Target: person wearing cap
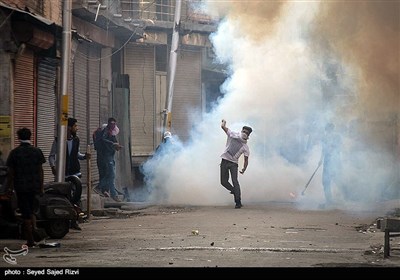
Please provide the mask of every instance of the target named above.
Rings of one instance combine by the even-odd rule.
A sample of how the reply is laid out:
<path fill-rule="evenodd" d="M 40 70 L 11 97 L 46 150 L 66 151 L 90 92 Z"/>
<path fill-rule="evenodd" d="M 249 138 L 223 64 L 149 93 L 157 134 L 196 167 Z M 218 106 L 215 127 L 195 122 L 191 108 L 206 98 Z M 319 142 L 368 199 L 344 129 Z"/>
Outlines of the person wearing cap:
<path fill-rule="evenodd" d="M 242 153 L 244 156 L 244 161 L 243 168 L 239 171 L 242 175 L 246 170 L 248 165 L 248 161 L 250 153 L 247 143 L 249 136 L 252 132 L 252 128 L 248 126 L 243 126 L 241 132 L 233 132 L 226 126 L 226 122 L 223 118 L 221 125 L 221 127 L 227 135 L 227 141 L 225 150 L 221 156 L 222 160 L 220 166 L 220 179 L 221 185 L 231 192 L 230 193 L 234 195 L 235 208 L 238 209 L 242 207 L 241 198 L 241 192 L 240 185 L 238 179 L 238 168 L 239 170 L 238 161 Z M 232 185 L 229 181 L 229 173 L 232 180 Z"/>
<path fill-rule="evenodd" d="M 165 131 L 164 134 L 163 141 L 166 142 L 172 137 L 171 132 L 167 131 Z"/>
<path fill-rule="evenodd" d="M 161 142 L 157 147 L 155 150 L 154 155 L 155 156 L 161 153 L 161 151 L 163 151 L 165 147 L 170 146 L 171 143 L 172 145 L 172 135 L 170 131 L 165 131 L 163 135 L 163 138 Z"/>

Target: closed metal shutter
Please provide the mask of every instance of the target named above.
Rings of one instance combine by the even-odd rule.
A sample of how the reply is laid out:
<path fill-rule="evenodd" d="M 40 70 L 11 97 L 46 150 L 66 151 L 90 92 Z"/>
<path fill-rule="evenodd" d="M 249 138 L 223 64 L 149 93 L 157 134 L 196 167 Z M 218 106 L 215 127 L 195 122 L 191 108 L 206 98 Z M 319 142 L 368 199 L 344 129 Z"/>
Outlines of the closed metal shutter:
<path fill-rule="evenodd" d="M 38 63 L 37 92 L 37 128 L 38 132 L 37 139 L 37 145 L 43 152 L 47 161 L 55 134 L 57 113 L 56 96 L 57 92 L 56 87 L 56 83 L 57 67 L 58 61 L 50 58 L 43 58 Z M 47 182 L 54 181 L 54 176 L 51 171 L 50 165 L 47 163 L 43 165 L 44 171 L 44 181 Z"/>
<path fill-rule="evenodd" d="M 15 146 L 20 145 L 15 132 L 22 127 L 26 127 L 30 129 L 32 133 L 31 141 L 33 145 L 36 145 L 36 129 L 34 120 L 35 104 L 34 77 L 34 53 L 30 49 L 26 48 L 23 53 L 16 58 L 15 67 L 14 94 L 13 102 L 14 124 L 14 128 Z"/>
<path fill-rule="evenodd" d="M 11 88 L 10 79 L 11 70 L 10 56 L 9 54 L 4 52 L 0 50 L 0 82 L 1 86 L 0 97 L 1 102 L 0 103 L 0 109 L 1 115 L 10 115 L 11 113 L 10 102 L 10 86 Z"/>
<path fill-rule="evenodd" d="M 81 140 L 81 145 L 85 145 L 84 141 L 86 141 L 87 119 L 87 110 L 88 80 L 88 62 L 87 64 L 88 48 L 86 43 L 81 43 L 78 48 L 75 58 L 73 66 L 73 95 L 72 97 L 73 101 L 70 108 L 69 116 L 78 119 L 78 124 L 79 130 L 78 135 Z"/>
<path fill-rule="evenodd" d="M 88 55 L 88 47 L 86 42 L 82 42 L 84 43 L 80 43 L 76 52 L 73 65 L 73 84 L 72 93 L 69 111 L 69 116 L 77 119 L 78 123 L 78 130 L 77 134 L 80 139 L 80 152 L 83 153 L 86 151 L 87 139 L 87 133 L 85 132 L 89 130 L 88 123 L 88 97 L 87 97 L 89 93 L 88 88 L 89 77 L 88 76 L 88 63 L 87 59 Z M 85 161 L 80 161 L 82 177 L 82 183 L 86 185 L 86 169 L 87 165 Z"/>
<path fill-rule="evenodd" d="M 155 114 L 160 113 L 155 111 L 155 81 L 155 54 L 153 46 L 142 46 L 130 44 L 125 49 L 125 66 L 124 73 L 129 75 L 130 86 L 131 136 L 132 141 L 131 146 L 132 156 L 146 156 L 152 154 L 156 144 L 155 133 Z"/>
<path fill-rule="evenodd" d="M 99 126 L 100 120 L 100 67 L 101 63 L 100 59 L 101 55 L 101 49 L 97 46 L 91 45 L 89 49 L 88 73 L 88 77 L 89 81 L 88 84 L 89 88 L 88 105 L 89 110 L 87 110 L 88 114 L 88 129 L 86 132 L 86 145 L 81 144 L 81 148 L 82 152 L 86 152 L 88 144 L 92 143 L 92 134 L 95 129 Z M 92 183 L 97 184 L 99 180 L 98 168 L 96 163 L 97 157 L 96 152 L 91 144 L 92 158 L 91 171 Z M 81 133 L 82 138 L 84 133 Z"/>
<path fill-rule="evenodd" d="M 69 115 L 78 120 L 78 136 L 80 139 L 80 152 L 85 154 L 88 145 L 92 144 L 92 132 L 99 126 L 100 120 L 100 66 L 101 48 L 97 44 L 84 42 L 79 45 L 74 59 L 72 81 L 72 96 L 70 100 Z M 94 185 L 98 183 L 99 177 L 96 162 L 96 153 L 91 146 L 92 153 L 91 178 Z M 87 186 L 87 161 L 80 161 L 82 177 L 82 183 Z"/>
<path fill-rule="evenodd" d="M 171 112 L 172 110 L 172 133 L 177 134 L 182 141 L 187 141 L 189 138 L 191 130 L 196 123 L 201 120 L 202 114 L 202 104 L 201 81 L 201 50 L 185 50 L 181 49 L 178 54 L 177 65 L 174 88 L 174 92 Z"/>

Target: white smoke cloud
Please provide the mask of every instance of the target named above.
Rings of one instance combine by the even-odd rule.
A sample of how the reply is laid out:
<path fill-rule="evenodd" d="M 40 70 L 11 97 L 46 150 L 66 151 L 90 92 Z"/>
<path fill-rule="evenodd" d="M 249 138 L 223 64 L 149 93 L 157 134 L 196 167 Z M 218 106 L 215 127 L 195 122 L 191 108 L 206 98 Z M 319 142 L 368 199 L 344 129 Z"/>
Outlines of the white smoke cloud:
<path fill-rule="evenodd" d="M 305 196 L 300 195 L 321 157 L 321 140 L 326 122 L 334 122 L 343 141 L 341 162 L 337 163 L 342 167 L 341 178 L 331 187 L 339 207 L 347 208 L 346 203 L 352 201 L 375 202 L 382 194 L 382 189 L 391 184 L 394 172 L 382 166 L 393 161 L 392 157 L 379 149 L 370 149 L 364 145 L 364 140 L 357 131 L 359 120 L 345 110 L 357 103 L 358 68 L 345 61 L 335 53 L 316 53 L 310 31 L 320 8 L 319 2 L 296 2 L 288 2 L 279 13 L 279 21 L 275 21 L 273 30 L 269 30 L 268 36 L 255 38 L 244 31 L 242 18 L 227 16 L 220 24 L 217 32 L 210 37 L 218 60 L 229 65 L 230 76 L 222 87 L 224 95 L 212 112 L 206 115 L 193 132 L 191 142 L 183 144 L 176 138 L 176 149 L 147 162 L 143 170 L 151 180 L 147 182 L 153 200 L 165 203 L 204 205 L 233 205 L 233 196 L 220 185 L 219 172 L 220 156 L 225 147 L 226 135 L 220 127 L 221 119 L 226 119 L 228 128 L 238 132 L 243 125 L 251 126 L 253 131 L 248 142 L 250 149 L 249 165 L 244 175 L 239 174 L 243 204 L 260 203 L 271 201 L 292 201 L 305 208 L 314 208 L 325 201 L 322 184 L 322 167 L 318 171 L 308 187 Z M 229 15 L 229 5 L 224 5 L 228 10 L 212 12 L 218 14 Z M 332 98 L 325 95 L 334 92 Z M 241 157 L 239 168 L 244 164 Z M 345 92 L 343 97 L 336 92 Z"/>

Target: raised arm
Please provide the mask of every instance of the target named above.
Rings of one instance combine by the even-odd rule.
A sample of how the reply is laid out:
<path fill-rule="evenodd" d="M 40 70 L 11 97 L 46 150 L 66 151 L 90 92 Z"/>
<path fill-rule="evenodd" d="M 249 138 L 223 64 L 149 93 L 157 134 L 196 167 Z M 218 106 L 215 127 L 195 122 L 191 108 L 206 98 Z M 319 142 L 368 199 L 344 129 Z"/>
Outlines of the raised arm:
<path fill-rule="evenodd" d="M 226 120 L 222 119 L 221 126 L 221 127 L 225 132 L 226 134 L 228 132 L 228 128 L 226 126 Z"/>

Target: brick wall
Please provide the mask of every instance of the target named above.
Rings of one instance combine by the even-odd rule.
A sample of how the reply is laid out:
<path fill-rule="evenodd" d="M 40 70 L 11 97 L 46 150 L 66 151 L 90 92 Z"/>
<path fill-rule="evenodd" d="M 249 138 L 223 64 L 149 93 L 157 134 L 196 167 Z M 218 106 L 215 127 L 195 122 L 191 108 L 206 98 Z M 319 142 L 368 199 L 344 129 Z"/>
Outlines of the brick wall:
<path fill-rule="evenodd" d="M 54 22 L 58 25 L 61 26 L 62 24 L 62 1 L 60 0 L 54 1 L 56 0 L 44 0 L 43 7 L 44 13 L 44 17 Z"/>
<path fill-rule="evenodd" d="M 3 0 L 3 2 L 12 7 L 15 7 L 24 10 L 27 8 L 30 12 L 55 22 L 58 25 L 62 25 L 62 0 Z"/>

